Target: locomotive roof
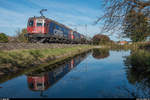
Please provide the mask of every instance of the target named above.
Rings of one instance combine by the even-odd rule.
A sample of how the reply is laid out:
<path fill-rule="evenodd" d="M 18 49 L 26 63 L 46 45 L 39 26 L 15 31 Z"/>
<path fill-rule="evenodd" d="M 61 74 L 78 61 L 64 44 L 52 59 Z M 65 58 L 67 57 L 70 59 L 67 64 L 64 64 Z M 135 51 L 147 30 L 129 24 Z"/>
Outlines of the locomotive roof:
<path fill-rule="evenodd" d="M 51 19 L 47 18 L 48 20 L 53 21 L 53 22 L 62 26 L 66 28 L 69 28 L 67 29 L 74 31 L 72 29 L 67 26 L 55 21 Z"/>

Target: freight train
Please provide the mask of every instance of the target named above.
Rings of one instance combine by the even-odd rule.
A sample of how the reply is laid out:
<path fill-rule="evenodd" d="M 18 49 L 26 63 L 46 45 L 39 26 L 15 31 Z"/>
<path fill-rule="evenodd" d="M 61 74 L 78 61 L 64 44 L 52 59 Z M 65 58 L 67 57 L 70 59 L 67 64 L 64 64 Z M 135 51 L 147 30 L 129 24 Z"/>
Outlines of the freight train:
<path fill-rule="evenodd" d="M 40 42 L 42 43 L 47 42 L 52 43 L 50 42 L 57 43 L 82 43 L 80 44 L 84 43 L 88 43 L 89 41 L 84 35 L 79 33 L 80 32 L 75 31 L 68 27 L 51 19 L 47 18 L 46 18 L 42 13 L 40 17 L 31 17 L 28 19 L 27 30 L 28 33 L 24 35 L 28 38 L 28 40 L 31 42 Z"/>
<path fill-rule="evenodd" d="M 27 80 L 29 89 L 33 91 L 44 91 L 46 90 L 57 82 L 62 78 L 69 72 L 74 68 L 82 61 L 90 54 L 90 52 L 86 52 L 88 53 L 85 53 L 70 60 L 69 60 L 55 68 L 49 71 L 48 70 L 50 69 L 43 69 L 32 72 L 28 74 L 27 75 Z"/>

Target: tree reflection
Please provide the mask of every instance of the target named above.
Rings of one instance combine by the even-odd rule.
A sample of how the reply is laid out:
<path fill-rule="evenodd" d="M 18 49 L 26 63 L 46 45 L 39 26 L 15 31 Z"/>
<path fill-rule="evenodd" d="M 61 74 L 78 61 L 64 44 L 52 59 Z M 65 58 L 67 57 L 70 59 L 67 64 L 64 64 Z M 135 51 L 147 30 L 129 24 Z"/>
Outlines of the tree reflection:
<path fill-rule="evenodd" d="M 93 53 L 92 56 L 96 59 L 103 59 L 109 56 L 109 49 L 93 49 Z"/>
<path fill-rule="evenodd" d="M 132 91 L 132 94 L 137 97 L 150 97 L 150 53 L 148 51 L 142 50 L 135 50 L 137 51 L 132 51 L 130 56 L 125 57 L 124 63 L 126 66 L 126 73 L 128 81 L 136 87 L 136 90 L 134 91 Z M 129 89 L 127 90 L 129 91 Z M 130 92 L 131 94 L 131 90 Z"/>

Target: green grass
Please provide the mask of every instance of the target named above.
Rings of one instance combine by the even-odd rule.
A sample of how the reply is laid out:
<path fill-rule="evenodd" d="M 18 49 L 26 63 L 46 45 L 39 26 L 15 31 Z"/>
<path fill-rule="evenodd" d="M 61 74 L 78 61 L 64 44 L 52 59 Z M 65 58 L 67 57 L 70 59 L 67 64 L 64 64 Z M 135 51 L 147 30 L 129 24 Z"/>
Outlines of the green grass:
<path fill-rule="evenodd" d="M 146 43 L 142 42 L 144 43 L 140 42 L 134 42 L 136 43 L 122 45 L 117 44 L 113 44 L 99 45 L 103 48 L 107 48 L 113 50 L 132 50 L 145 49 L 150 49 L 150 42 L 144 42 Z"/>
<path fill-rule="evenodd" d="M 94 48 L 94 46 L 84 45 L 79 45 L 81 46 L 77 46 L 62 48 L 44 49 L 30 49 L 18 50 L 4 51 L 0 51 L 0 73 L 3 73 L 3 75 L 0 75 L 0 83 L 8 80 L 17 76 L 31 72 L 39 68 L 43 68 L 47 66 L 55 64 L 62 61 L 66 59 L 68 59 L 74 56 L 89 50 L 93 48 Z"/>
<path fill-rule="evenodd" d="M 24 67 L 32 63 L 32 64 L 36 64 L 40 62 L 44 62 L 47 59 L 53 59 L 58 57 L 56 56 L 60 56 L 71 55 L 75 53 L 77 53 L 81 51 L 86 50 L 90 48 L 92 48 L 92 46 L 86 45 L 81 45 L 83 46 L 79 45 L 81 46 L 68 47 L 64 48 L 59 48 L 43 49 L 30 49 L 18 50 L 4 51 L 0 51 L 0 62 L 1 66 L 0 67 L 4 67 L 2 65 L 18 66 L 22 67 L 22 66 Z"/>

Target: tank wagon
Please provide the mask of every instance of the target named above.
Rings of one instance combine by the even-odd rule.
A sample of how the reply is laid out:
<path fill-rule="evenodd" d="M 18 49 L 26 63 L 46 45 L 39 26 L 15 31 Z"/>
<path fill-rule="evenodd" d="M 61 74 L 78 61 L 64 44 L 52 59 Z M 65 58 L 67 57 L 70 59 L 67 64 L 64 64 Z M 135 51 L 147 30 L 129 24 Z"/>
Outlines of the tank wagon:
<path fill-rule="evenodd" d="M 75 31 L 68 27 L 51 19 L 47 18 L 46 17 L 42 15 L 43 16 L 37 17 L 31 17 L 28 19 L 27 30 L 28 33 L 24 35 L 28 38 L 28 40 L 31 42 L 40 42 L 42 43 L 47 42 L 52 43 L 50 42 L 56 43 L 54 42 L 61 43 L 87 43 L 86 38 L 84 35 L 79 33 L 80 32 Z"/>

